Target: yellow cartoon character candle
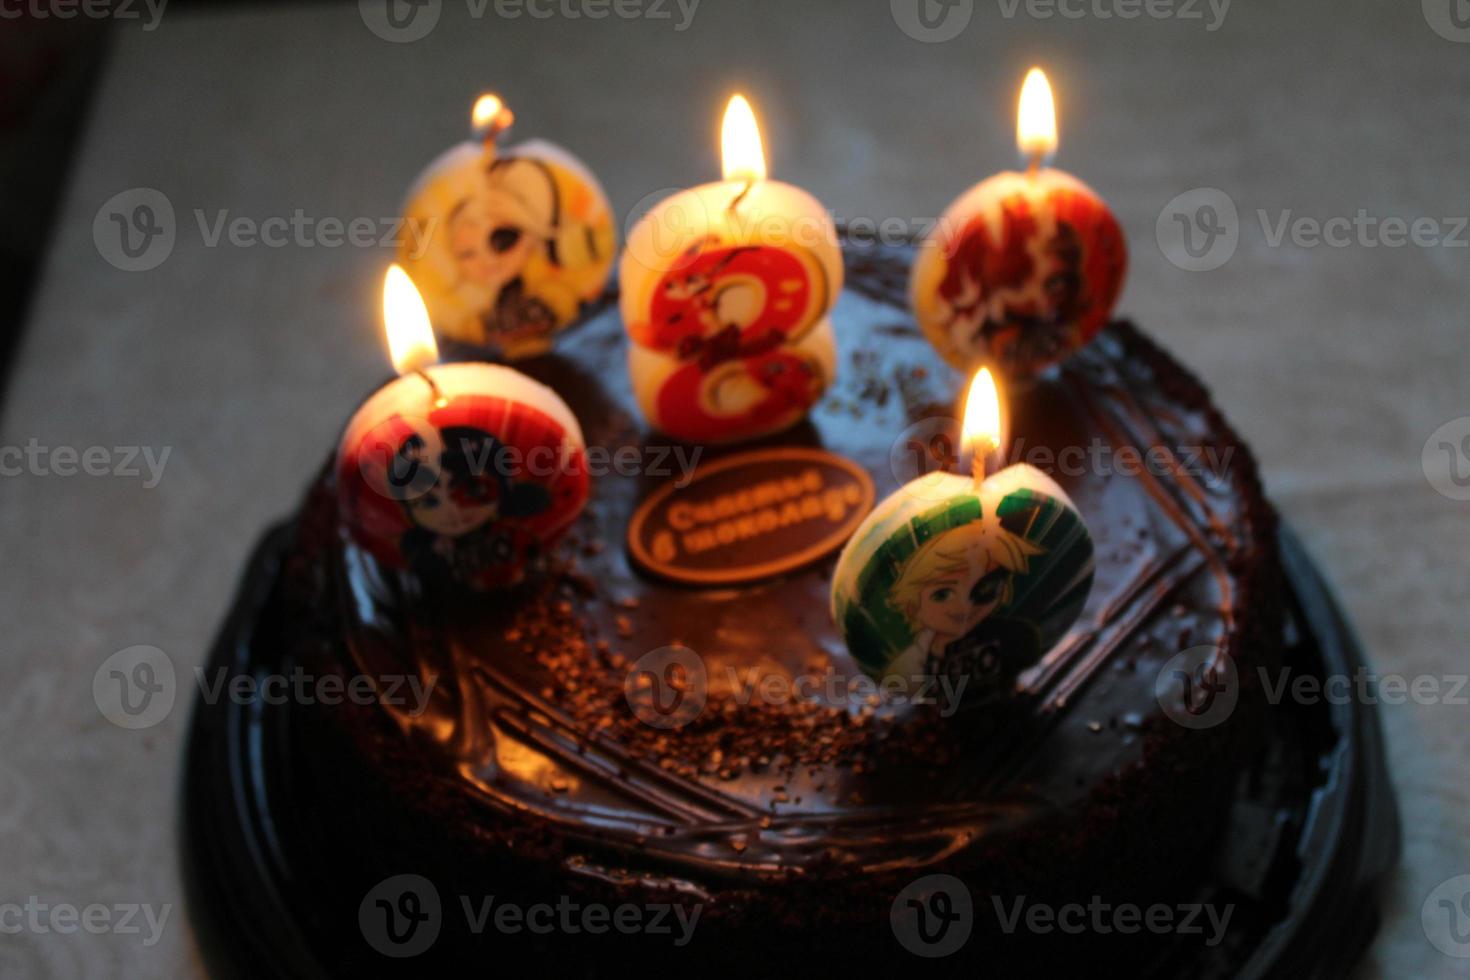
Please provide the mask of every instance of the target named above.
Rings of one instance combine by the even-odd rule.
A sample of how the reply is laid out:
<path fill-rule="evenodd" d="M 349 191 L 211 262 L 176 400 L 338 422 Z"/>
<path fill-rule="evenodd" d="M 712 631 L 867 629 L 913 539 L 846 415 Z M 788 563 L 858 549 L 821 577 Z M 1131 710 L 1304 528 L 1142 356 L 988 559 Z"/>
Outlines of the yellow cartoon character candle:
<path fill-rule="evenodd" d="M 404 236 L 398 258 L 423 295 L 439 338 L 479 348 L 510 359 L 545 353 L 558 332 L 568 327 L 605 293 L 617 243 L 612 210 L 594 174 L 566 150 L 541 140 L 502 149 L 498 143 L 514 119 L 509 109 L 493 94 L 477 100 L 472 115 L 476 138 L 454 147 L 432 163 L 411 189 L 405 209 L 406 224 L 417 233 Z"/>
<path fill-rule="evenodd" d="M 832 586 L 831 613 L 852 655 L 865 672 L 877 679 L 896 678 L 910 684 L 941 675 L 962 681 L 967 705 L 1008 695 L 1019 673 L 1037 662 L 1075 621 L 1091 588 L 1094 545 L 1084 521 L 1062 489 L 1044 473 L 1025 463 L 1001 468 L 1004 426 L 997 389 L 988 368 L 976 375 L 967 400 L 964 425 L 966 452 L 974 461 L 971 474 L 933 472 L 907 484 L 878 505 L 852 537 L 839 558 Z"/>
<path fill-rule="evenodd" d="M 655 428 L 689 442 L 716 444 L 749 440 L 785 429 L 803 418 L 834 378 L 838 361 L 829 315 L 843 281 L 842 255 L 831 216 L 813 196 L 795 186 L 768 179 L 761 135 L 749 102 L 736 95 L 727 106 L 722 129 L 725 180 L 686 190 L 659 203 L 632 229 L 620 266 L 621 311 L 631 339 L 629 366 L 634 390 L 644 414 Z"/>
<path fill-rule="evenodd" d="M 1121 290 L 1126 264 L 1126 247 L 1118 222 L 1098 195 L 1072 175 L 1045 165 L 1058 143 L 1053 95 L 1043 72 L 1033 68 L 1025 80 L 1020 100 L 1017 141 L 1028 170 L 996 174 L 972 188 L 950 206 L 920 250 L 912 273 L 911 298 L 919 325 L 947 361 L 965 370 L 990 362 L 1012 377 L 1030 377 L 1086 344 L 1105 325 Z"/>

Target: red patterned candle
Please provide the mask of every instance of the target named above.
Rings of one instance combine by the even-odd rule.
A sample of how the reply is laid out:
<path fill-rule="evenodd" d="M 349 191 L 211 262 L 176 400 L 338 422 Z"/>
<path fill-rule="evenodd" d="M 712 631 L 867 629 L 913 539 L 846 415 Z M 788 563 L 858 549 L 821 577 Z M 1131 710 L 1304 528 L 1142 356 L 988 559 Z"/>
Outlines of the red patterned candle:
<path fill-rule="evenodd" d="M 786 428 L 803 418 L 832 381 L 836 370 L 835 340 L 828 316 L 842 285 L 842 259 L 833 222 L 818 200 L 797 187 L 768 179 L 759 130 L 747 101 L 736 95 L 727 109 L 723 130 L 725 180 L 678 193 L 655 206 L 632 231 L 620 266 L 621 308 L 631 341 L 629 368 L 639 404 L 652 425 L 681 440 L 717 444 L 753 439 Z"/>
<path fill-rule="evenodd" d="M 1096 193 L 1072 175 L 1041 164 L 1057 147 L 1055 117 L 1050 88 L 1039 69 L 1032 69 L 1023 88 L 1017 140 L 1030 165 L 1028 171 L 999 173 L 970 189 L 949 207 L 920 251 L 913 270 L 911 297 L 919 324 L 942 355 L 955 366 L 967 369 L 988 361 L 1015 378 L 1031 376 L 1085 345 L 1106 323 L 1120 293 L 1126 267 L 1126 245 L 1117 220 Z"/>
<path fill-rule="evenodd" d="M 480 363 L 439 365 L 426 309 L 408 276 L 395 265 L 385 281 L 384 306 L 395 366 L 401 376 L 374 394 L 352 418 L 339 445 L 337 467 L 340 521 L 351 540 L 389 567 L 409 571 L 430 582 L 450 582 L 486 591 L 520 581 L 529 566 L 567 530 L 588 501 L 589 483 L 582 432 L 569 407 L 552 390 L 507 367 Z"/>

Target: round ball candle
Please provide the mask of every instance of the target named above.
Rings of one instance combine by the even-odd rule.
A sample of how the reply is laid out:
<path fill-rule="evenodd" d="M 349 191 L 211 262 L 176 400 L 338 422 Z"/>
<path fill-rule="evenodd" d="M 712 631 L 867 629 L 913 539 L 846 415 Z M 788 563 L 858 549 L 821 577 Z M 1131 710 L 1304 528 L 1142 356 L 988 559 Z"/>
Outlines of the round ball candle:
<path fill-rule="evenodd" d="M 350 420 L 338 448 L 336 471 L 340 522 L 350 539 L 388 567 L 413 573 L 426 582 L 486 590 L 512 585 L 569 527 L 586 504 L 590 488 L 583 435 L 571 410 L 555 392 L 509 367 L 482 363 L 436 364 L 437 351 L 425 306 L 405 272 L 396 266 L 389 270 L 384 286 L 384 312 L 394 364 L 401 375 L 370 397 Z"/>
<path fill-rule="evenodd" d="M 1004 438 L 998 391 L 988 367 L 977 375 L 967 400 L 963 429 L 966 451 L 974 460 L 973 474 L 932 473 L 910 482 L 878 505 L 849 541 L 837 563 L 831 596 L 831 613 L 854 659 L 869 676 L 915 684 L 922 678 L 949 677 L 965 685 L 961 693 L 968 705 L 1004 697 L 1013 691 L 1018 674 L 1039 661 L 1076 620 L 1089 593 L 1093 574 L 1093 543 L 1084 521 L 1064 491 L 1047 475 L 1026 463 L 1000 468 Z"/>
<path fill-rule="evenodd" d="M 561 147 L 539 140 L 502 150 L 498 144 L 514 117 L 497 96 L 484 95 L 476 103 L 472 114 L 475 138 L 452 148 L 428 166 L 409 192 L 398 259 L 422 292 L 435 328 L 444 339 L 488 349 L 511 360 L 546 352 L 557 333 L 568 327 L 604 295 L 617 246 L 613 211 L 598 180 L 583 163 Z"/>
<path fill-rule="evenodd" d="M 749 440 L 784 429 L 801 420 L 834 379 L 837 360 L 834 336 L 828 318 L 843 282 L 842 255 L 831 216 L 813 196 L 796 186 L 768 179 L 759 126 L 746 99 L 736 95 L 727 106 L 722 129 L 724 180 L 683 191 L 655 205 L 631 231 L 620 265 L 621 311 L 632 343 L 628 365 L 640 403 L 651 424 L 672 436 L 692 442 L 716 444 Z"/>
<path fill-rule="evenodd" d="M 989 362 L 1011 377 L 1031 377 L 1085 345 L 1105 325 L 1121 291 L 1126 267 L 1126 245 L 1118 222 L 1099 196 L 1074 176 L 1042 164 L 1058 146 L 1055 112 L 1050 86 L 1041 70 L 1032 68 L 1023 86 L 1018 117 L 1018 146 L 1029 165 L 1026 172 L 1003 172 L 973 187 L 948 208 L 918 252 L 911 279 L 911 299 L 920 327 L 946 360 L 965 371 Z"/>

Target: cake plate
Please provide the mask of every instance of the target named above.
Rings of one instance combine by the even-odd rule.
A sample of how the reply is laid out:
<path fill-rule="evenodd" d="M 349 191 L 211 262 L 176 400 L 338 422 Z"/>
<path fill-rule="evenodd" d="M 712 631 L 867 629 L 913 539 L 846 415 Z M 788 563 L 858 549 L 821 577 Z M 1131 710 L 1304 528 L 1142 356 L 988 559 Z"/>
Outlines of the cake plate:
<path fill-rule="evenodd" d="M 1243 779 L 1215 867 L 1200 890 L 1199 901 L 1235 906 L 1226 940 L 1203 951 L 1162 939 L 1157 959 L 1134 976 L 1255 977 L 1341 977 L 1363 953 L 1378 927 L 1380 884 L 1398 861 L 1400 831 L 1379 722 L 1372 706 L 1361 702 L 1300 704 L 1286 698 L 1272 708 L 1270 744 Z M 361 861 L 374 842 L 343 840 L 337 853 L 292 849 L 290 828 L 299 804 L 283 775 L 292 703 L 201 699 L 194 706 L 181 795 L 181 844 L 190 915 L 211 975 L 322 978 L 361 973 L 362 935 L 327 935 L 311 928 L 323 903 L 359 904 L 362 895 L 318 893 L 301 882 L 330 880 L 331 862 Z M 208 671 L 260 678 L 293 672 L 286 645 L 275 632 L 282 619 L 279 582 L 294 530 L 283 524 L 266 533 L 248 564 L 239 592 L 209 656 Z M 1284 659 L 1298 675 L 1351 676 L 1366 665 L 1364 653 L 1321 575 L 1293 533 L 1282 528 L 1281 551 L 1289 593 Z M 413 960 L 376 959 L 372 972 L 413 971 Z"/>

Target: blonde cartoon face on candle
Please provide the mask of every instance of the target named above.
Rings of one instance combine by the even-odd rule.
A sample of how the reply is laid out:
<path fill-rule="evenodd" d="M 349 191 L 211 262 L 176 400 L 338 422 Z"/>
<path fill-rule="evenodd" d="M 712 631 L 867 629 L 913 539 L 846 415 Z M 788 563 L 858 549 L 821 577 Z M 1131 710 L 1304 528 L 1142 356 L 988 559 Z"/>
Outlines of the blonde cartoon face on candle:
<path fill-rule="evenodd" d="M 966 698 L 981 701 L 1006 696 L 1018 675 L 1033 665 L 1072 626 L 1091 589 L 1094 547 L 1084 520 L 1058 485 L 1034 467 L 1021 463 L 988 474 L 1005 443 L 998 394 L 989 370 L 978 373 L 966 403 L 965 441 L 978 459 L 972 475 L 938 472 L 918 478 L 880 503 L 850 540 L 839 559 L 832 584 L 832 615 L 854 659 L 871 676 L 912 682 L 919 678 L 948 677 L 966 684 Z"/>
<path fill-rule="evenodd" d="M 563 149 L 538 140 L 500 151 L 495 141 L 513 118 L 494 96 L 485 96 L 475 105 L 475 123 L 482 140 L 456 146 L 430 165 L 411 192 L 404 213 L 409 226 L 420 232 L 404 239 L 399 260 L 423 293 L 436 329 L 446 339 L 491 349 L 511 359 L 547 351 L 555 334 L 570 325 L 603 293 L 615 252 L 615 229 L 610 205 L 592 172 Z"/>
<path fill-rule="evenodd" d="M 1028 571 L 1030 558 L 1044 553 L 1044 548 L 1006 529 L 994 514 L 969 524 L 955 527 L 927 541 L 904 564 L 887 597 L 889 605 L 903 615 L 916 638 L 893 665 L 897 672 L 936 674 L 949 645 L 964 637 L 982 647 L 992 636 L 1011 639 L 1006 646 L 1019 662 L 1032 663 L 1038 654 L 1039 636 L 1037 630 L 993 614 L 1014 599 L 1014 575 Z M 983 622 L 990 624 L 984 636 L 976 632 Z"/>

